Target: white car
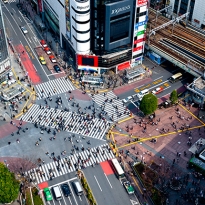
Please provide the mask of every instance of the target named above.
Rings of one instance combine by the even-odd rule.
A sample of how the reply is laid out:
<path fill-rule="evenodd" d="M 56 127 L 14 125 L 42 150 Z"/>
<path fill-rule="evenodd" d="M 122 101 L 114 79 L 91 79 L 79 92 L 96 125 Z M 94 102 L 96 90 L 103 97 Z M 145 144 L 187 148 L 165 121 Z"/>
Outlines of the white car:
<path fill-rule="evenodd" d="M 121 101 L 124 103 L 125 103 L 129 102 L 132 98 L 132 96 L 129 96 Z"/>
<path fill-rule="evenodd" d="M 24 34 L 27 34 L 28 32 L 28 30 L 24 27 L 22 25 L 21 29 Z"/>

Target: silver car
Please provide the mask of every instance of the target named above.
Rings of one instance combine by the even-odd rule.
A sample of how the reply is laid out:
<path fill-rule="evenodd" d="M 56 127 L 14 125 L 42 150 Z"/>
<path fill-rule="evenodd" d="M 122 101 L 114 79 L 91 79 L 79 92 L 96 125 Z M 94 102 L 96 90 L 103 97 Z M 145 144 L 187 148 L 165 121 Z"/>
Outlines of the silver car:
<path fill-rule="evenodd" d="M 21 29 L 24 34 L 27 34 L 28 32 L 28 30 L 24 27 L 22 25 Z"/>

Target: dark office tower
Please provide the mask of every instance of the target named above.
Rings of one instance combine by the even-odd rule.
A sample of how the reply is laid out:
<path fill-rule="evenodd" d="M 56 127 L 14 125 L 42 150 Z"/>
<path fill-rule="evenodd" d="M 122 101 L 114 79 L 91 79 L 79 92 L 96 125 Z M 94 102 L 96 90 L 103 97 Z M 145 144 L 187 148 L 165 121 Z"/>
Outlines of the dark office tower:
<path fill-rule="evenodd" d="M 3 16 L 1 4 L 1 1 L 0 4 L 0 83 L 4 81 L 8 78 L 8 74 L 11 69 L 11 65 L 10 58 L 8 50 L 6 34 L 5 35 L 5 30 Z"/>

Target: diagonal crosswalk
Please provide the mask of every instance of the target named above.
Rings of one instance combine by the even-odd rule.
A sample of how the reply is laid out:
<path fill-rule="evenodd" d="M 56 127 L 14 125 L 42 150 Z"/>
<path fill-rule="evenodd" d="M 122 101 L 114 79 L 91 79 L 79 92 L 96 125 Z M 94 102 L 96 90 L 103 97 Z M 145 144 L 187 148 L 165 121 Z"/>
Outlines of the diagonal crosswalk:
<path fill-rule="evenodd" d="M 42 83 L 35 86 L 36 91 L 38 96 L 37 99 L 40 99 L 55 95 L 70 91 L 74 90 L 75 88 L 70 81 L 70 80 L 65 77 L 61 77 L 63 78 L 59 78 Z"/>
<path fill-rule="evenodd" d="M 121 119 L 129 116 L 130 112 L 123 104 L 123 102 L 119 99 L 117 97 L 111 90 L 110 92 L 94 95 L 90 95 L 95 102 L 106 112 L 112 121 L 118 121 Z"/>
<path fill-rule="evenodd" d="M 58 177 L 68 173 L 74 172 L 78 168 L 80 169 L 85 168 L 94 164 L 102 162 L 111 159 L 115 158 L 114 154 L 113 153 L 109 147 L 108 144 L 103 144 L 103 145 L 96 147 L 88 149 L 70 156 L 65 157 L 46 164 L 43 164 L 37 168 L 32 169 L 26 172 L 25 171 L 25 175 L 32 179 L 33 183 L 37 184 L 41 183 L 50 179 L 50 177 Z"/>
<path fill-rule="evenodd" d="M 59 109 L 50 108 L 45 106 L 41 106 L 34 104 L 33 104 L 26 114 L 24 114 L 21 118 L 23 121 L 28 122 L 37 123 L 44 126 L 53 128 L 62 129 L 66 131 L 98 139 L 102 139 L 107 131 L 111 125 L 111 123 L 105 120 L 103 120 L 95 118 L 89 118 L 73 112 L 69 112 L 63 111 Z"/>

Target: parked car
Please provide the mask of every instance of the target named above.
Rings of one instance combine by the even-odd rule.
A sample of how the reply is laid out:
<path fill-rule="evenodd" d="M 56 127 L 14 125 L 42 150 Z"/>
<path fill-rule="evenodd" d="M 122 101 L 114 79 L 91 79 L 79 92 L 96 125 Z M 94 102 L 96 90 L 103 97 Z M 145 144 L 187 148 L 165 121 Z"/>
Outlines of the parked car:
<path fill-rule="evenodd" d="M 45 195 L 46 201 L 50 201 L 54 199 L 53 198 L 51 194 L 51 192 L 49 188 L 44 188 L 44 190 L 43 190 Z"/>
<path fill-rule="evenodd" d="M 49 47 L 45 47 L 44 50 L 49 56 L 51 53 L 50 48 Z"/>
<path fill-rule="evenodd" d="M 21 29 L 24 34 L 27 34 L 28 32 L 28 30 L 23 26 L 22 25 Z"/>
<path fill-rule="evenodd" d="M 44 65 L 46 64 L 45 58 L 44 60 L 44 57 L 41 56 L 40 55 L 39 60 L 43 66 Z"/>
<path fill-rule="evenodd" d="M 56 72 L 61 72 L 61 70 L 59 66 L 58 65 L 54 65 L 53 67 Z"/>
<path fill-rule="evenodd" d="M 45 40 L 41 40 L 40 43 L 44 48 L 47 47 L 48 47 Z"/>
<path fill-rule="evenodd" d="M 56 63 L 57 61 L 54 55 L 50 55 L 49 58 L 50 59 L 52 63 Z"/>
<path fill-rule="evenodd" d="M 153 94 L 155 95 L 160 93 L 165 89 L 163 87 L 157 87 L 156 89 L 152 91 L 152 95 Z"/>
<path fill-rule="evenodd" d="M 64 183 L 66 184 L 62 184 L 61 187 L 62 190 L 65 197 L 67 197 L 71 195 L 71 192 L 69 187 L 68 184 Z"/>

